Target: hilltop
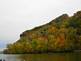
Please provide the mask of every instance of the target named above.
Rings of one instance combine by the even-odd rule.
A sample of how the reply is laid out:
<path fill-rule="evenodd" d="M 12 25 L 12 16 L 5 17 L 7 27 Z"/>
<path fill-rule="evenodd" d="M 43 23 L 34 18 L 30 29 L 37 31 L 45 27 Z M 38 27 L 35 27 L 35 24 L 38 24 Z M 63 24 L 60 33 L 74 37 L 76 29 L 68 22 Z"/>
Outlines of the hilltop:
<path fill-rule="evenodd" d="M 64 14 L 60 16 L 48 23 L 44 25 L 38 27 L 32 28 L 34 29 L 24 31 L 21 35 L 20 33 L 20 39 L 12 44 L 10 44 L 8 45 L 6 50 L 4 50 L 4 53 L 15 53 L 13 54 L 17 53 L 21 54 L 19 53 L 40 53 L 55 52 L 59 52 L 70 51 L 77 50 L 81 50 L 81 11 L 77 11 L 79 12 L 74 13 L 74 15 L 69 17 L 67 14 Z"/>

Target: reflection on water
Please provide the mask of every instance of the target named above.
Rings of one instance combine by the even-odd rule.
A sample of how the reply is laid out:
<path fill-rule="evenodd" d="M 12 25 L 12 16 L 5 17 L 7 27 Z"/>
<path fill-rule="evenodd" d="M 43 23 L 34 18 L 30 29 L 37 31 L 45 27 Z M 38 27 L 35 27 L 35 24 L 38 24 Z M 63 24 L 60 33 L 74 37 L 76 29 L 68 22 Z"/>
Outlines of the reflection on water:
<path fill-rule="evenodd" d="M 4 55 L 0 54 L 0 60 L 2 58 L 6 60 L 4 61 L 81 61 L 81 53 L 54 53 L 52 54 L 25 54 L 19 55 L 21 54 L 17 55 L 19 54 L 13 55 L 8 55 L 10 54 Z"/>
<path fill-rule="evenodd" d="M 57 55 L 59 54 L 37 54 L 33 55 L 29 54 L 30 55 L 22 55 L 18 58 L 22 59 L 22 61 L 57 61 L 61 60 L 59 61 L 64 61 L 65 60 L 64 56 L 65 57 L 64 55 L 60 56 Z M 58 59 L 58 58 L 59 58 L 60 59 Z"/>

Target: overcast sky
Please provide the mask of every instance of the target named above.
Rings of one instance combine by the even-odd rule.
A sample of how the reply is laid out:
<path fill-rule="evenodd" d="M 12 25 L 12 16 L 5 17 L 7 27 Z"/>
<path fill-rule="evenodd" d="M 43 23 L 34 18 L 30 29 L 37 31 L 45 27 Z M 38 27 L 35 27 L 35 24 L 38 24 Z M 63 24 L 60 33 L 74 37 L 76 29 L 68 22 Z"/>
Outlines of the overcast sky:
<path fill-rule="evenodd" d="M 9 43 L 17 41 L 19 39 L 19 35 L 24 31 L 40 25 L 47 23 L 56 17 L 57 17 L 62 14 L 66 13 L 70 15 L 70 16 L 77 11 L 81 10 L 81 0 L 0 0 L 0 47 L 5 46 L 6 43 Z"/>

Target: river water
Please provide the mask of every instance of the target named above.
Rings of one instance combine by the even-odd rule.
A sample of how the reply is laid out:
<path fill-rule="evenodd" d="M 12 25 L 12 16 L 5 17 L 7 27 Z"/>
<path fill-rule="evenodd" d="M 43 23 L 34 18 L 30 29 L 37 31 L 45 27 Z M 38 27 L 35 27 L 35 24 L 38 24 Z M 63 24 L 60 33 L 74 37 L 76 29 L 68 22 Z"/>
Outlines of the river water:
<path fill-rule="evenodd" d="M 51 53 L 49 54 L 0 54 L 0 59 L 4 59 L 6 61 L 81 61 L 81 53 Z"/>

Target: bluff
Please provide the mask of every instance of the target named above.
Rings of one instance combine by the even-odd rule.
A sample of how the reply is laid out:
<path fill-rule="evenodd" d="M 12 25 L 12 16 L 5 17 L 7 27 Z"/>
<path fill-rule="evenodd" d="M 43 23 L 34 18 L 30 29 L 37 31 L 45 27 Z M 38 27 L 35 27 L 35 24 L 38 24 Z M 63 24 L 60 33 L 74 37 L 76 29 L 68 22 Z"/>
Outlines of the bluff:
<path fill-rule="evenodd" d="M 22 53 L 40 53 L 55 52 L 63 52 L 68 51 L 81 50 L 81 11 L 77 11 L 79 12 L 74 13 L 74 15 L 69 17 L 67 14 L 64 14 L 60 16 L 48 23 L 44 25 L 38 27 L 32 28 L 34 29 L 24 31 L 21 35 L 20 33 L 20 39 L 12 44 L 8 44 L 6 50 L 4 50 L 4 53 L 13 53 L 13 54 L 17 53 L 21 54 Z"/>

